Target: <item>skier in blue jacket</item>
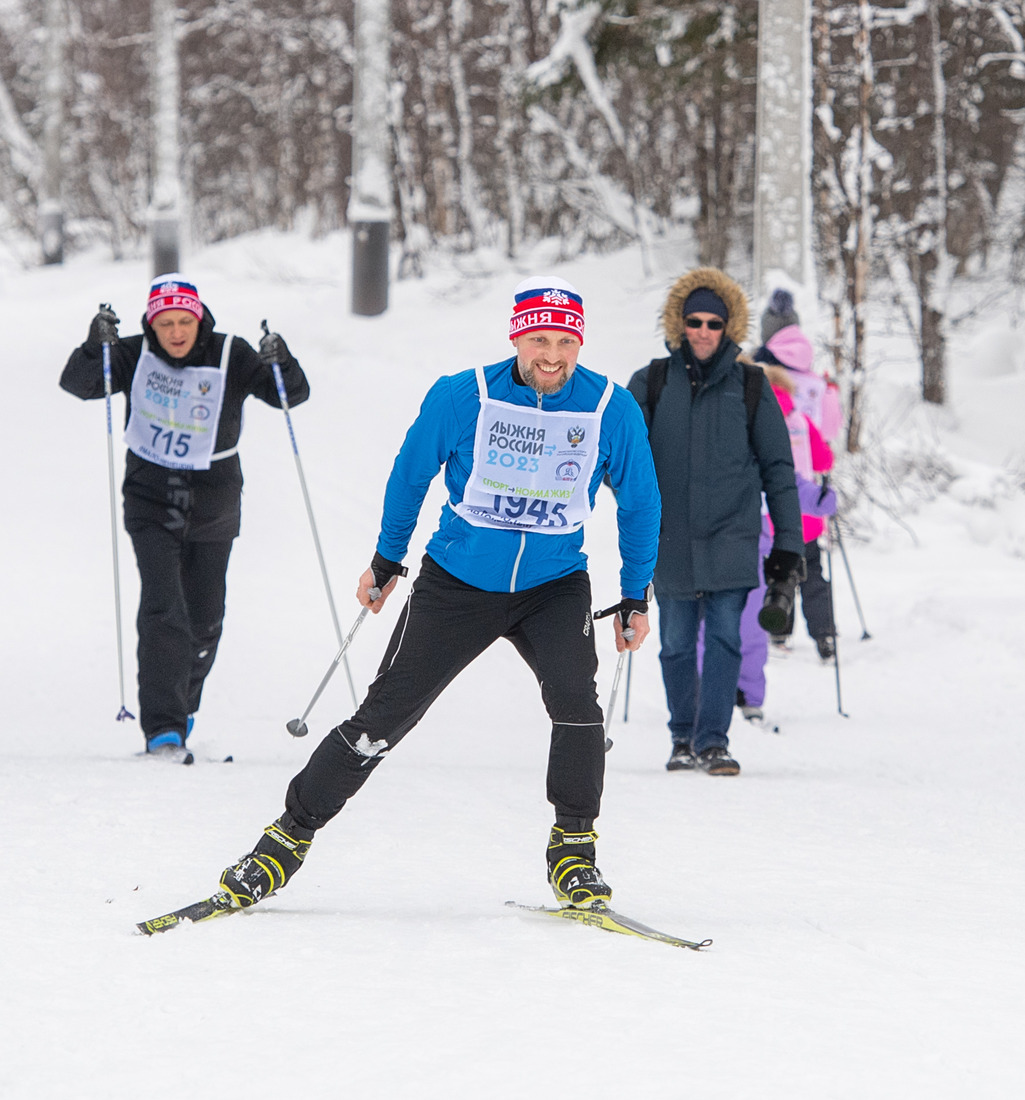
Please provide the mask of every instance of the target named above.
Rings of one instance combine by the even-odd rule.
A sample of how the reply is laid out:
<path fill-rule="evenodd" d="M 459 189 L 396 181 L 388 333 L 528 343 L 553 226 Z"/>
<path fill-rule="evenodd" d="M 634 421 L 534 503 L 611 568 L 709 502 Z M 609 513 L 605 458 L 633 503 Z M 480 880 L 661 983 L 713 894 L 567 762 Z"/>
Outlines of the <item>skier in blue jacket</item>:
<path fill-rule="evenodd" d="M 265 829 L 257 846 L 220 877 L 223 905 L 246 908 L 281 888 L 301 865 L 315 832 L 336 815 L 461 670 L 500 637 L 509 639 L 534 673 L 552 724 L 546 793 L 556 812 L 547 850 L 548 878 L 560 905 L 584 908 L 603 904 L 612 894 L 595 864 L 594 819 L 598 816 L 604 776 L 604 726 L 595 683 L 597 663 L 582 529 L 606 476 L 617 496 L 622 599 L 614 619 L 617 651 L 638 649 L 648 632 L 647 593 L 656 559 L 660 518 L 660 497 L 642 413 L 627 391 L 576 363 L 584 333 L 583 299 L 568 282 L 545 275 L 518 284 L 509 335 L 517 352 L 511 359 L 439 379 L 428 393 L 395 461 L 385 493 L 382 527 L 373 561 L 358 582 L 358 602 L 378 614 L 406 569 L 402 564 L 429 485 L 443 466 L 448 499 L 375 678 L 357 712 L 327 735 L 288 788 L 283 816 Z"/>

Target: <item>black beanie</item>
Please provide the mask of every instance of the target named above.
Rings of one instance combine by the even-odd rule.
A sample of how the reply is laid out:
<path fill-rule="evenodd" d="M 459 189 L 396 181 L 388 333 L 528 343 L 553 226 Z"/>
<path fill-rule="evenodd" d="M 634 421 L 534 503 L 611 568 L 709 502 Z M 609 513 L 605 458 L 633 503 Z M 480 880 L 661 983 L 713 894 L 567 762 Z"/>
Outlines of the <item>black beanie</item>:
<path fill-rule="evenodd" d="M 728 310 L 723 300 L 713 291 L 706 287 L 698 287 L 685 300 L 682 311 L 684 317 L 699 312 L 711 313 L 719 317 L 724 321 L 728 321 L 729 317 Z"/>

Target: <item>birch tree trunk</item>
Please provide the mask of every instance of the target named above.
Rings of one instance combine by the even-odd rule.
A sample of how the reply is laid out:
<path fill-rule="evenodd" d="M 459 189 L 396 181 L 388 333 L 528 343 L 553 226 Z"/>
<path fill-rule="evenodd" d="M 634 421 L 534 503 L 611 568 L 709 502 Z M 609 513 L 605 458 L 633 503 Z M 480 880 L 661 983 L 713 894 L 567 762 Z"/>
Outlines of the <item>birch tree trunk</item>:
<path fill-rule="evenodd" d="M 872 232 L 871 201 L 872 174 L 869 148 L 871 137 L 870 100 L 873 84 L 873 73 L 870 35 L 872 10 L 869 0 L 858 0 L 859 20 L 855 36 L 855 46 L 859 71 L 859 107 L 855 149 L 856 194 L 855 215 L 855 249 L 850 301 L 853 320 L 853 345 L 850 378 L 847 450 L 852 453 L 860 451 L 861 415 L 861 393 L 866 375 L 865 348 L 867 301 L 871 238 Z"/>
<path fill-rule="evenodd" d="M 951 272 L 951 261 L 947 249 L 947 181 L 945 117 L 946 89 L 942 66 L 942 43 L 937 5 L 929 4 L 927 13 L 929 54 L 931 77 L 933 121 L 930 147 L 932 159 L 925 198 L 926 214 L 921 236 L 926 247 L 920 248 L 917 282 L 921 305 L 922 396 L 926 402 L 943 405 L 946 397 L 945 344 L 945 307 Z"/>
<path fill-rule="evenodd" d="M 814 125 L 812 131 L 815 196 L 813 204 L 815 251 L 818 261 L 820 294 L 831 310 L 832 328 L 829 343 L 833 377 L 839 381 L 845 378 L 844 331 L 846 273 L 842 245 L 844 234 L 842 219 L 846 206 L 846 198 L 835 168 L 842 137 L 834 116 L 834 86 L 832 76 L 832 51 L 831 28 L 827 13 L 828 0 L 817 0 L 812 11 L 812 97 Z"/>

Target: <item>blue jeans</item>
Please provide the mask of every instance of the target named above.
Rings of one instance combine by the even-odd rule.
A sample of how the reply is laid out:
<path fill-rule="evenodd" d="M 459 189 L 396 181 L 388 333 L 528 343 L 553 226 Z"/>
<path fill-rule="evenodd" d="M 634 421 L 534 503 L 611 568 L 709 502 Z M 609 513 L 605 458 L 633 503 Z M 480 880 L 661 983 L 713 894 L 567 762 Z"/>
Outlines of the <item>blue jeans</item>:
<path fill-rule="evenodd" d="M 748 594 L 747 588 L 706 593 L 694 600 L 658 599 L 661 643 L 660 658 L 670 717 L 669 727 L 674 744 L 689 745 L 696 755 L 713 746 L 728 747 L 728 732 L 734 707 L 741 660 L 740 639 L 740 619 Z M 698 663 L 698 629 L 703 618 L 705 624 L 703 661 L 700 671 Z"/>

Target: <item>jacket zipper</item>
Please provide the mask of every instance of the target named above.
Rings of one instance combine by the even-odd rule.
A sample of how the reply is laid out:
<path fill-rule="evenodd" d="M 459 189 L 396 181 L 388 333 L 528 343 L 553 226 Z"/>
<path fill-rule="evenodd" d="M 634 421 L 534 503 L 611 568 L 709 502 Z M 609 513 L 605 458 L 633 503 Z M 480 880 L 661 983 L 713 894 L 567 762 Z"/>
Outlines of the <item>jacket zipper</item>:
<path fill-rule="evenodd" d="M 512 570 L 510 582 L 509 592 L 513 594 L 516 590 L 516 583 L 519 565 L 526 545 L 526 532 L 521 532 L 520 540 L 520 544 Z M 538 410 L 542 410 L 542 393 L 537 393 L 537 406 Z"/>

